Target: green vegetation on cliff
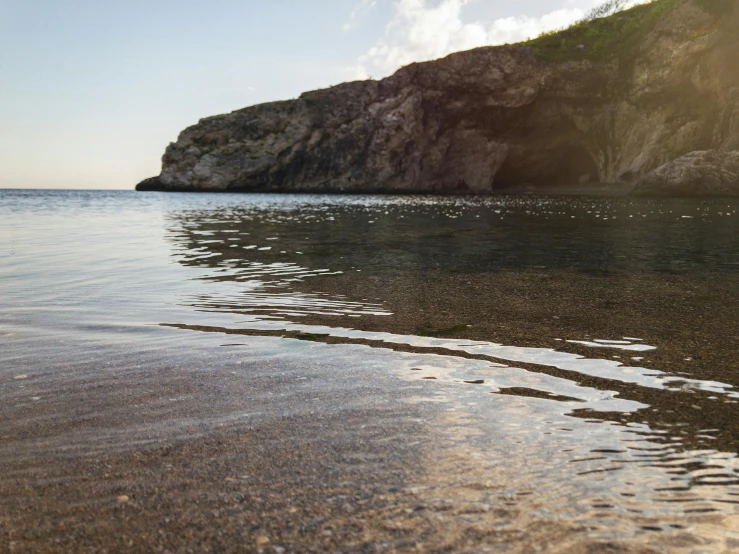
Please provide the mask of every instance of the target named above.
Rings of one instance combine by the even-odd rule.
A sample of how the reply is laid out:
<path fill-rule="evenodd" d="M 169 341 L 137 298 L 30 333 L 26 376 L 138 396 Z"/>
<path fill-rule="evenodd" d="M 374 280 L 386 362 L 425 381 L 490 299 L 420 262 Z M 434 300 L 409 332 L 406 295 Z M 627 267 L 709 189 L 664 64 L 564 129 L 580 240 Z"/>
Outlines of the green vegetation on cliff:
<path fill-rule="evenodd" d="M 660 20 L 679 5 L 691 0 L 656 0 L 604 17 L 600 16 L 619 6 L 618 0 L 612 0 L 601 7 L 593 10 L 587 18 L 566 29 L 544 34 L 524 44 L 531 47 L 538 59 L 553 62 L 587 60 L 606 61 L 610 59 L 625 59 L 633 56 L 638 45 Z M 736 0 L 693 0 L 700 8 L 713 15 L 719 16 L 732 10 L 736 4 Z"/>
<path fill-rule="evenodd" d="M 726 14 L 732 11 L 736 5 L 736 0 L 695 0 L 696 4 L 709 13 L 718 16 Z"/>

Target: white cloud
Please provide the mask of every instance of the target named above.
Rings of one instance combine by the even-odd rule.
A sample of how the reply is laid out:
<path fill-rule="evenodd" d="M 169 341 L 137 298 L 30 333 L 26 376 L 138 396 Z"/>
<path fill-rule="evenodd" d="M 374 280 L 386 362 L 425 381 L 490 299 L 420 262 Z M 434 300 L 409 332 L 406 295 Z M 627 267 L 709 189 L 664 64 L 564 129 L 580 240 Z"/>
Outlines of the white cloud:
<path fill-rule="evenodd" d="M 345 67 L 341 70 L 347 75 L 347 79 L 351 81 L 364 80 L 370 79 L 370 76 L 364 66 L 360 64 L 361 65 L 349 66 Z"/>
<path fill-rule="evenodd" d="M 374 8 L 377 4 L 377 0 L 359 0 L 359 1 L 351 13 L 348 22 L 341 27 L 345 32 L 349 32 L 356 27 L 360 17 Z"/>
<path fill-rule="evenodd" d="M 427 6 L 426 0 L 399 0 L 395 6 L 395 15 L 386 27 L 384 36 L 360 59 L 360 64 L 365 67 L 370 66 L 372 70 L 387 74 L 408 63 L 436 58 L 455 50 L 463 50 L 484 44 L 487 38 L 486 30 L 479 24 L 463 24 L 461 20 L 461 10 L 470 0 L 443 0 L 437 6 L 431 7 Z"/>
<path fill-rule="evenodd" d="M 540 17 L 528 17 L 524 16 L 504 18 L 495 21 L 488 27 L 487 44 L 491 45 L 521 42 L 530 38 L 534 38 L 542 33 L 566 27 L 583 17 L 584 13 L 578 8 L 558 10 Z"/>
<path fill-rule="evenodd" d="M 410 63 L 435 59 L 453 52 L 481 46 L 520 42 L 546 32 L 566 27 L 585 16 L 587 10 L 603 0 L 567 0 L 564 4 L 568 6 L 539 17 L 518 16 L 499 19 L 490 23 L 475 22 L 465 23 L 462 17 L 463 10 L 472 0 L 440 0 L 434 5 L 429 5 L 429 0 L 398 0 L 395 5 L 395 14 L 386 27 L 384 34 L 359 60 L 359 65 L 352 68 L 356 75 L 385 76 Z M 633 0 L 630 5 L 639 3 Z"/>

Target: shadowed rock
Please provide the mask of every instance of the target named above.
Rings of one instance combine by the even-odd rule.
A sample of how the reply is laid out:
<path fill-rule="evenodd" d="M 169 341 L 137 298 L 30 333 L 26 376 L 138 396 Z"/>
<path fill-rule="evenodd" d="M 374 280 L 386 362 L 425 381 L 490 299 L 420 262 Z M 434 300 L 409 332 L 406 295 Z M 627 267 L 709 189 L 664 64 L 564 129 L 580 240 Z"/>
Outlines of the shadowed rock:
<path fill-rule="evenodd" d="M 144 180 L 137 185 L 136 188 L 137 191 L 162 191 L 166 189 L 165 185 L 161 181 L 159 177 L 153 177 Z"/>

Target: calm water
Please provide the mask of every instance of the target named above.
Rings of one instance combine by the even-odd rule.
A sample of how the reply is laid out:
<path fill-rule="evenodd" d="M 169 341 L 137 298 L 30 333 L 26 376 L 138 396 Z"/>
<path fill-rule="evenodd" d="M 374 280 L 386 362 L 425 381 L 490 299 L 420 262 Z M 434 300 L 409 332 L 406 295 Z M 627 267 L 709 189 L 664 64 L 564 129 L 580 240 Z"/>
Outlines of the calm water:
<path fill-rule="evenodd" d="M 101 455 L 116 449 L 144 448 L 158 441 L 207 436 L 215 426 L 260 426 L 280 418 L 307 418 L 329 412 L 338 418 L 367 409 L 387 409 L 387 428 L 415 425 L 412 438 L 400 432 L 387 437 L 414 467 L 402 489 L 417 502 L 478 506 L 457 519 L 512 532 L 564 520 L 571 527 L 557 545 L 589 539 L 694 553 L 739 548 L 739 352 L 739 203 L 735 200 L 649 200 L 645 199 L 364 197 L 11 191 L 0 191 L 0 396 L 0 460 L 22 466 L 31 459 Z M 157 372 L 172 367 L 213 374 L 212 393 L 205 402 L 189 389 L 173 399 L 157 397 Z M 97 401 L 113 378 L 123 380 L 133 395 L 108 423 L 110 409 Z M 484 550 L 489 538 L 477 538 L 473 550 Z M 512 533 L 507 544 L 524 541 Z"/>

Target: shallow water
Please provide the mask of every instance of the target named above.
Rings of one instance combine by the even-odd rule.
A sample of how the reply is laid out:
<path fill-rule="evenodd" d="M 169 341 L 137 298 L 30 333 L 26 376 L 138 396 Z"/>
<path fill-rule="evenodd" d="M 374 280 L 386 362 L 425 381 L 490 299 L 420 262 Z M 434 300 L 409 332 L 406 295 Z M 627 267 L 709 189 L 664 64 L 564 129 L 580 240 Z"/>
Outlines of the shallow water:
<path fill-rule="evenodd" d="M 355 441 L 390 445 L 391 456 L 378 461 L 371 450 L 329 457 L 331 468 L 358 467 L 365 473 L 352 487 L 401 467 L 401 484 L 390 487 L 396 508 L 383 507 L 382 517 L 405 525 L 403 534 L 365 539 L 374 549 L 403 548 L 420 538 L 455 550 L 562 549 L 584 544 L 692 552 L 731 550 L 739 546 L 739 432 L 739 368 L 737 319 L 739 298 L 739 202 L 732 200 L 675 200 L 508 197 L 476 198 L 161 194 L 157 193 L 0 191 L 0 438 L 0 456 L 29 487 L 37 486 L 42 461 L 87 459 L 179 441 L 206 440 L 222 427 L 238 434 L 280 423 L 282 447 L 302 444 L 300 428 L 320 419 L 314 435 L 338 451 Z M 15 529 L 34 527 L 18 509 L 25 494 L 7 483 L 6 525 Z M 7 540 L 18 550 L 56 537 L 52 529 L 40 538 L 19 531 Z M 340 483 L 327 468 L 316 479 Z M 75 477 L 73 469 L 55 477 L 62 483 Z M 286 548 L 302 549 L 300 543 L 285 539 Z M 280 475 L 285 479 L 295 469 L 288 463 Z M 91 505 L 107 501 L 101 492 Z"/>

